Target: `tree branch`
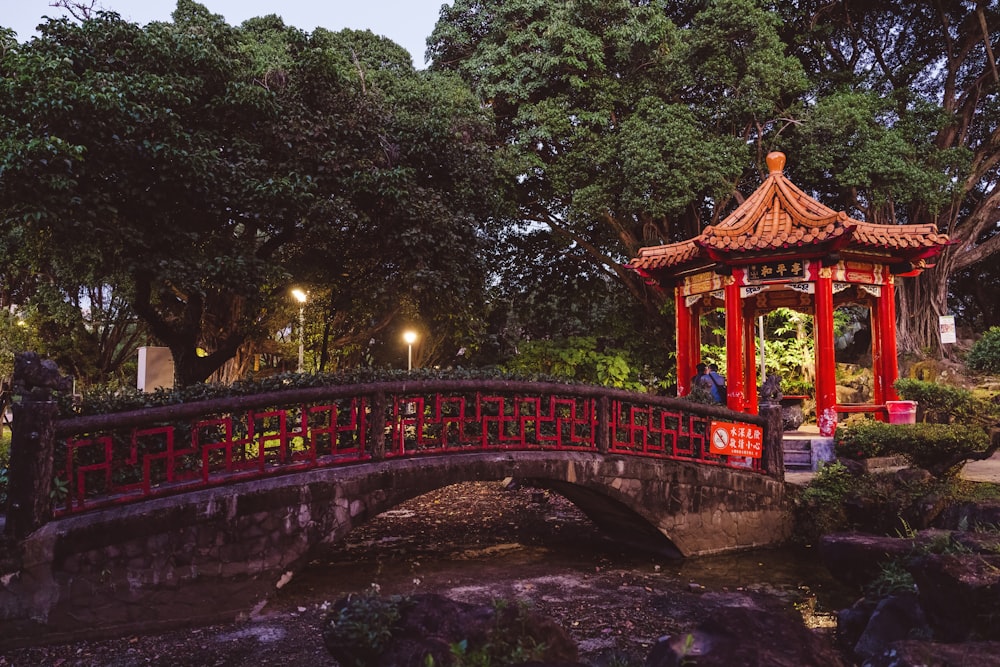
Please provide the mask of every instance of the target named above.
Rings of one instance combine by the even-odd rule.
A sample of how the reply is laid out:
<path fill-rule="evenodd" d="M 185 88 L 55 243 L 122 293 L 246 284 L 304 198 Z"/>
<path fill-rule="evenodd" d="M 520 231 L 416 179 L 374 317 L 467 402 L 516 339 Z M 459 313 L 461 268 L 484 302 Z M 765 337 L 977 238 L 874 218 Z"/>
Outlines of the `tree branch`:
<path fill-rule="evenodd" d="M 991 67 L 994 79 L 997 84 L 1000 84 L 1000 72 L 998 72 L 997 66 L 991 44 L 989 31 L 983 7 L 984 2 L 979 2 L 976 11 L 979 21 L 983 39 L 989 63 Z"/>
<path fill-rule="evenodd" d="M 74 2 L 70 0 L 57 0 L 57 1 L 49 3 L 49 7 L 60 8 L 66 11 L 77 20 L 82 22 L 91 18 L 95 10 L 96 0 L 90 0 L 90 2 Z"/>
<path fill-rule="evenodd" d="M 954 253 L 954 266 L 955 270 L 961 270 L 974 265 L 1000 252 L 1000 235 L 997 235 L 969 249 L 962 249 L 961 252 Z M 993 216 L 1000 219 L 1000 214 Z"/>

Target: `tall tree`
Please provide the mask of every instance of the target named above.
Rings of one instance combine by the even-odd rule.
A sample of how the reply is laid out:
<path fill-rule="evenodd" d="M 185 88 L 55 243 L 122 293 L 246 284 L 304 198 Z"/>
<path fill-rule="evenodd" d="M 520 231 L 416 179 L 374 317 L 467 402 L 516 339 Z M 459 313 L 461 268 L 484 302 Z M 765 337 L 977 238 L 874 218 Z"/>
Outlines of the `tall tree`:
<path fill-rule="evenodd" d="M 778 36 L 779 18 L 750 0 L 725 0 L 710 3 L 613 0 L 459 0 L 443 8 L 429 44 L 433 70 L 458 71 L 495 112 L 498 151 L 506 167 L 515 219 L 549 231 L 552 257 L 574 256 L 593 271 L 620 283 L 645 307 L 647 318 L 665 320 L 662 307 L 669 297 L 649 288 L 623 264 L 642 246 L 688 238 L 724 213 L 738 191 L 737 186 L 756 178 L 756 164 L 762 163 L 768 134 L 781 125 L 807 84 L 798 61 L 788 56 Z"/>
<path fill-rule="evenodd" d="M 500 153 L 505 156 L 518 219 L 545 225 L 552 232 L 554 257 L 563 246 L 619 280 L 653 314 L 663 297 L 650 292 L 620 264 L 640 246 L 688 238 L 728 213 L 759 182 L 764 154 L 777 147 L 792 153 L 788 169 L 824 201 L 876 222 L 935 223 L 957 242 L 932 269 L 900 286 L 900 349 L 916 352 L 937 348 L 937 314 L 947 311 L 947 277 L 994 255 L 1000 246 L 994 231 L 1000 217 L 998 182 L 997 2 L 821 0 L 776 3 L 763 0 L 616 1 L 579 0 L 459 0 L 442 10 L 428 49 L 435 69 L 459 71 L 496 113 Z"/>
<path fill-rule="evenodd" d="M 104 12 L 77 24 L 62 20 L 48 22 L 37 40 L 3 50 L 0 69 L 0 216 L 21 237 L 20 256 L 64 281 L 95 285 L 114 277 L 128 292 L 129 305 L 173 354 L 178 383 L 201 382 L 251 340 L 269 334 L 275 312 L 286 312 L 289 286 L 311 281 L 320 284 L 363 276 L 359 297 L 382 315 L 407 295 L 426 307 L 428 316 L 470 320 L 460 304 L 474 304 L 482 281 L 476 258 L 489 165 L 479 134 L 487 127 L 477 103 L 453 77 L 416 73 L 402 49 L 369 33 L 302 33 L 269 16 L 235 28 L 192 0 L 179 0 L 172 22 L 141 27 Z"/>
<path fill-rule="evenodd" d="M 936 267 L 902 283 L 899 289 L 899 346 L 907 352 L 940 354 L 937 316 L 949 312 L 948 290 L 951 277 L 986 270 L 986 261 L 1000 253 L 1000 95 L 1000 73 L 996 59 L 1000 44 L 1000 4 L 996 0 L 884 1 L 840 0 L 830 2 L 816 0 L 778 5 L 784 19 L 784 37 L 812 75 L 815 95 L 787 140 L 802 161 L 790 165 L 805 183 L 814 184 L 828 198 L 876 223 L 935 224 L 955 242 L 937 261 Z"/>

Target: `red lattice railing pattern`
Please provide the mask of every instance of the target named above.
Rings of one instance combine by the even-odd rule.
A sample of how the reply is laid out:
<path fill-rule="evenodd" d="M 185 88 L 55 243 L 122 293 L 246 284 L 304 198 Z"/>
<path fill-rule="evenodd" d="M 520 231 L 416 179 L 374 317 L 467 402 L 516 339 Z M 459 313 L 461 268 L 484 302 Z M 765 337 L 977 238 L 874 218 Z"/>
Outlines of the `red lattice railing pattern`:
<path fill-rule="evenodd" d="M 478 393 L 469 396 L 436 394 L 426 397 L 393 396 L 392 418 L 387 427 L 391 447 L 386 455 L 397 456 L 447 452 L 514 449 L 595 450 L 597 419 L 594 407 L 595 399 L 560 396 L 523 396 L 485 395 Z"/>
<path fill-rule="evenodd" d="M 732 460 L 709 453 L 707 434 L 712 416 L 762 425 L 760 418 L 678 400 L 593 387 L 531 383 L 444 381 L 310 388 L 258 396 L 234 398 L 56 422 L 57 440 L 55 470 L 66 493 L 55 512 L 64 514 L 271 475 L 383 459 L 465 452 L 509 450 L 587 451 L 672 459 L 760 470 L 760 460 Z"/>

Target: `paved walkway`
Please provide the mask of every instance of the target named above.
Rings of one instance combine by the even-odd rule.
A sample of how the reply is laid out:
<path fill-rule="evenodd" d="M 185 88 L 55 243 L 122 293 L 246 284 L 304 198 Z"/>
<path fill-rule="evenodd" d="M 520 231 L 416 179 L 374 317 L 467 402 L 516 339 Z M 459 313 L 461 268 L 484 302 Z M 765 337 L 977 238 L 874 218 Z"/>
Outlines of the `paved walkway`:
<path fill-rule="evenodd" d="M 1000 451 L 989 459 L 981 461 L 975 461 L 965 464 L 961 472 L 961 477 L 970 481 L 1000 483 Z M 795 471 L 785 473 L 785 481 L 793 484 L 802 485 L 808 484 L 815 476 L 816 472 L 806 471 Z"/>
<path fill-rule="evenodd" d="M 964 467 L 961 474 L 962 478 L 972 481 L 1000 483 L 1000 451 L 988 459 L 981 461 L 975 461 L 967 463 Z"/>

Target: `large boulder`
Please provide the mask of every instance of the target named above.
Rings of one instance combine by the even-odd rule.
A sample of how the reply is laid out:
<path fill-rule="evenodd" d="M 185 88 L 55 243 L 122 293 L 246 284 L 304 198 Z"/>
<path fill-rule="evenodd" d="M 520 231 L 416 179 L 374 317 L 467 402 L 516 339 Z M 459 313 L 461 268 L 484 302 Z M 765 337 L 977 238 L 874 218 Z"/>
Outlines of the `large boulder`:
<path fill-rule="evenodd" d="M 834 533 L 823 536 L 820 542 L 820 555 L 824 564 L 834 577 L 846 583 L 860 585 L 867 584 L 878 576 L 884 563 L 906 556 L 912 552 L 914 544 L 913 540 L 857 533 Z"/>
<path fill-rule="evenodd" d="M 1000 526 L 1000 502 L 996 501 L 989 502 L 978 502 L 956 503 L 949 506 L 942 512 L 937 522 L 938 527 L 954 530 L 974 530 L 978 528 L 989 528 L 993 529 Z"/>
<path fill-rule="evenodd" d="M 976 639 L 1000 640 L 1000 627 L 995 623 L 1000 614 L 1000 555 L 969 553 L 929 553 L 910 560 L 907 566 L 917 585 L 921 601 L 935 631 L 935 638 L 947 642 L 955 642 Z"/>
<path fill-rule="evenodd" d="M 927 618 L 915 592 L 888 596 L 878 601 L 867 620 L 863 629 L 853 647 L 853 654 L 862 662 L 882 654 L 894 642 L 914 637 L 930 638 L 932 634 Z M 847 632 L 842 630 L 838 622 L 838 632 Z M 837 620 L 845 618 L 842 613 Z"/>
<path fill-rule="evenodd" d="M 846 583 L 860 585 L 866 585 L 879 576 L 883 565 L 891 561 L 902 560 L 908 563 L 921 554 L 965 552 L 971 554 L 995 555 L 1000 552 L 1000 534 L 957 531 L 938 529 L 925 529 L 904 537 L 892 537 L 860 533 L 832 533 L 823 536 L 820 541 L 820 556 L 824 564 L 834 577 Z"/>
<path fill-rule="evenodd" d="M 894 538 L 860 534 L 830 534 L 821 540 L 821 553 L 824 563 L 834 576 L 845 582 L 864 585 L 877 578 L 884 563 L 895 560 L 902 564 L 913 578 L 920 605 L 932 632 L 928 632 L 916 609 L 888 608 L 882 610 L 891 613 L 875 624 L 869 639 L 862 641 L 862 636 L 876 619 L 876 614 L 866 617 L 871 604 L 863 604 L 839 614 L 840 633 L 863 659 L 877 655 L 884 645 L 898 639 L 930 636 L 945 643 L 985 639 L 1000 640 L 1000 627 L 994 622 L 1000 615 L 1000 537 L 995 534 L 929 529 L 904 538 Z"/>

